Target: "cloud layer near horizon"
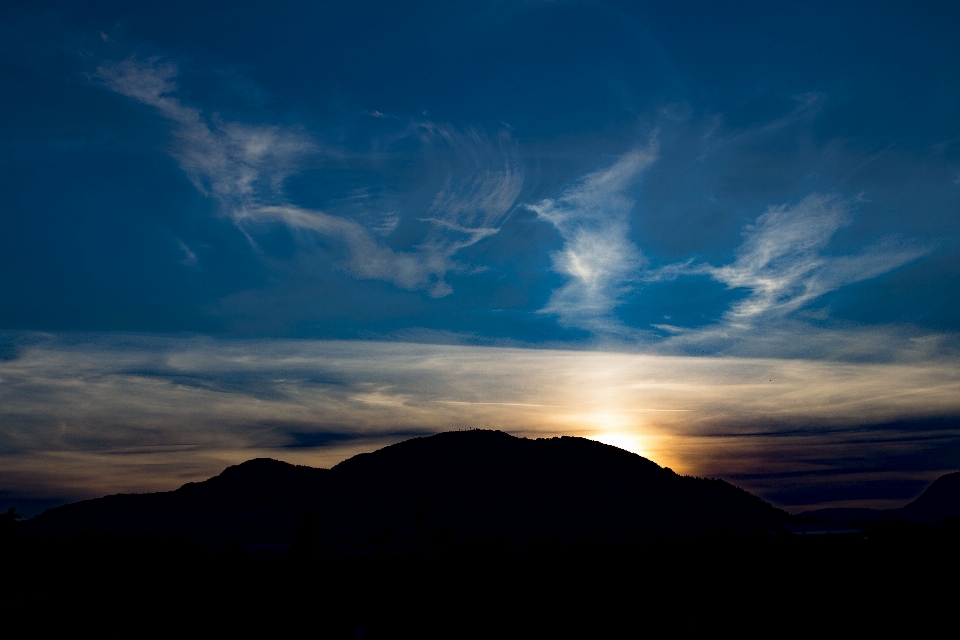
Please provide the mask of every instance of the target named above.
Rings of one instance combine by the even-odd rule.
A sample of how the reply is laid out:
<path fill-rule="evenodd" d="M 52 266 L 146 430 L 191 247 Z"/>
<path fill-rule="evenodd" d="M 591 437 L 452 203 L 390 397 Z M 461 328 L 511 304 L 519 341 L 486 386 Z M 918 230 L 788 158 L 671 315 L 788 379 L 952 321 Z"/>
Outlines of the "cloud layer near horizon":
<path fill-rule="evenodd" d="M 681 472 L 726 477 L 787 506 L 819 502 L 802 488 L 829 475 L 856 477 L 861 484 L 873 476 L 892 477 L 882 459 L 922 457 L 938 446 L 948 455 L 960 445 L 960 374 L 951 361 L 863 365 L 838 362 L 737 358 L 700 358 L 622 353 L 368 342 L 281 341 L 222 341 L 198 338 L 64 336 L 20 335 L 17 356 L 2 362 L 0 449 L 3 485 L 25 495 L 89 497 L 111 492 L 168 489 L 218 473 L 224 466 L 259 455 L 326 467 L 352 454 L 405 438 L 459 428 L 494 428 L 529 437 L 579 434 L 630 449 Z M 897 472 L 903 477 L 927 477 L 951 469 L 945 458 L 932 456 L 928 465 Z M 791 498 L 777 495 L 786 477 L 793 477 Z M 865 425 L 892 425 L 878 430 L 864 430 Z"/>

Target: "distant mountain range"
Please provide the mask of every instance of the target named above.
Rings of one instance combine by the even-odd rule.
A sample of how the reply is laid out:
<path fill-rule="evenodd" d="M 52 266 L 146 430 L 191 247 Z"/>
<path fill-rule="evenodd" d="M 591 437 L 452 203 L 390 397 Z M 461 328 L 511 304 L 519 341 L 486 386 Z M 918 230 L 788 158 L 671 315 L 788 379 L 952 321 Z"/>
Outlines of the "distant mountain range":
<path fill-rule="evenodd" d="M 726 482 L 678 475 L 636 454 L 588 439 L 569 437 L 531 440 L 496 431 L 470 430 L 413 439 L 348 459 L 328 470 L 297 466 L 269 459 L 257 459 L 233 466 L 210 480 L 185 485 L 175 491 L 147 494 L 120 494 L 52 508 L 22 524 L 22 529 L 43 534 L 73 534 L 96 527 L 109 532 L 159 531 L 187 537 L 219 549 L 234 544 L 284 544 L 304 535 L 325 547 L 374 540 L 413 541 L 432 536 L 505 536 L 514 542 L 547 539 L 633 542 L 660 536 L 687 537 L 713 532 L 760 533 L 772 531 L 792 520 L 787 513 Z M 957 497 L 958 473 L 939 479 L 922 497 L 901 511 L 906 515 L 931 518 Z"/>
<path fill-rule="evenodd" d="M 947 516 L 960 517 L 960 472 L 954 472 L 940 477 L 931 484 L 922 495 L 902 508 L 884 510 L 861 508 L 828 508 L 808 511 L 797 514 L 798 518 L 812 520 L 858 522 L 893 519 L 902 519 L 932 526 L 941 525 Z"/>

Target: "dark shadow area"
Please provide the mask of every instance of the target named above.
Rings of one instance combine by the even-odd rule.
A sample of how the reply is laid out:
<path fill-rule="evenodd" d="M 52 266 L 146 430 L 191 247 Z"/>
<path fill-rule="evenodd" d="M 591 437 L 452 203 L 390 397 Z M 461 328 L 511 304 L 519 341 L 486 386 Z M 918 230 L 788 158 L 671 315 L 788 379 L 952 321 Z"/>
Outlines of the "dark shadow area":
<path fill-rule="evenodd" d="M 586 535 L 599 542 L 634 542 L 661 535 L 688 537 L 718 530 L 761 534 L 789 519 L 789 515 L 741 489 L 720 480 L 681 476 L 634 453 L 587 439 L 568 437 L 531 440 L 496 431 L 470 430 L 412 439 L 346 460 L 331 469 L 318 469 L 258 458 L 230 468 L 205 482 L 189 483 L 175 491 L 149 494 L 120 494 L 50 509 L 25 523 L 25 530 L 45 535 L 82 533 L 94 524 L 111 533 L 160 531 L 185 536 L 216 549 L 225 549 L 234 539 L 263 543 L 289 542 L 292 527 L 304 511 L 316 514 L 318 543 L 328 544 L 341 539 L 361 540 L 389 528 L 398 539 L 414 538 L 442 528 L 463 535 L 487 536 L 503 532 L 515 544 L 557 533 L 566 542 Z"/>
<path fill-rule="evenodd" d="M 18 534 L 3 541 L 7 556 L 1 601 L 9 622 L 24 622 L 37 631 L 68 621 L 73 628 L 97 628 L 103 636 L 120 635 L 149 621 L 151 629 L 225 633 L 305 633 L 322 638 L 382 638 L 703 637 L 831 632 L 857 635 L 879 632 L 928 636 L 950 620 L 955 603 L 960 529 L 955 522 L 936 528 L 901 521 L 865 535 L 712 535 L 686 539 L 660 538 L 632 544 L 596 544 L 585 538 L 568 543 L 551 536 L 515 548 L 502 536 L 456 538 L 441 530 L 399 552 L 386 535 L 361 545 L 332 545 L 313 555 L 297 544 L 305 524 L 296 529 L 293 549 L 210 551 L 185 538 L 149 533 L 112 534 L 96 529 L 63 538 Z"/>
<path fill-rule="evenodd" d="M 682 477 L 636 455 L 595 442 L 572 438 L 531 441 L 495 432 L 470 431 L 417 439 L 353 458 L 328 471 L 257 459 L 225 470 L 220 476 L 167 493 L 110 497 L 56 508 L 23 523 L 13 509 L 0 516 L 3 575 L 0 609 L 35 631 L 61 624 L 117 636 L 138 629 L 224 633 L 305 633 L 322 638 L 706 637 L 834 632 L 929 635 L 952 620 L 960 562 L 960 521 L 954 511 L 960 474 L 948 474 L 896 514 L 844 513 L 851 521 L 818 517 L 795 518 L 722 481 Z"/>

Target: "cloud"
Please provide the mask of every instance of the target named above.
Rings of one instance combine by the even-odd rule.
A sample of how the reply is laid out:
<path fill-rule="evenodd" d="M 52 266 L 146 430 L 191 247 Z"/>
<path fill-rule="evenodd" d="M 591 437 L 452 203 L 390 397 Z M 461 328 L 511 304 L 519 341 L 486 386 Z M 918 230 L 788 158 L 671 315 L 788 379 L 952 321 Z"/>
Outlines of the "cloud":
<path fill-rule="evenodd" d="M 621 328 L 613 316 L 613 310 L 631 289 L 631 283 L 636 281 L 647 262 L 641 251 L 629 238 L 629 217 L 635 203 L 626 193 L 657 159 L 657 144 L 652 142 L 647 148 L 635 150 L 622 156 L 612 166 L 587 175 L 560 195 L 556 200 L 546 199 L 529 206 L 540 218 L 552 224 L 564 239 L 564 247 L 553 255 L 554 270 L 569 277 L 568 282 L 553 294 L 542 312 L 556 314 L 562 324 L 598 332 L 620 332 Z"/>
<path fill-rule="evenodd" d="M 396 250 L 379 241 L 377 236 L 388 236 L 402 223 L 401 216 L 393 213 L 380 219 L 377 224 L 367 227 L 354 220 L 292 205 L 247 208 L 238 220 L 251 222 L 280 221 L 292 228 L 310 231 L 340 240 L 348 248 L 348 256 L 341 267 L 355 278 L 385 280 L 407 290 L 425 289 L 431 296 L 442 297 L 453 291 L 444 278 L 447 272 L 465 270 L 454 258 L 459 251 L 498 232 L 522 189 L 524 174 L 517 159 L 517 150 L 509 135 L 503 132 L 493 142 L 478 131 L 459 132 L 451 127 L 419 122 L 407 130 L 406 135 L 417 135 L 434 158 L 432 170 L 443 173 L 442 185 L 432 198 L 423 216 L 415 220 L 426 225 L 426 230 L 410 250 Z"/>
<path fill-rule="evenodd" d="M 599 333 L 636 337 L 618 324 L 613 311 L 636 283 L 666 281 L 689 275 L 707 275 L 732 289 L 745 289 L 749 293 L 725 312 L 721 325 L 692 330 L 665 324 L 653 326 L 672 335 L 666 342 L 671 348 L 695 344 L 719 350 L 735 345 L 737 331 L 754 329 L 760 322 L 771 335 L 782 333 L 784 318 L 825 294 L 880 275 L 926 255 L 931 248 L 891 236 L 849 255 L 830 254 L 829 245 L 837 231 L 851 222 L 854 202 L 834 194 L 812 193 L 796 204 L 772 206 L 742 231 L 742 241 L 731 264 L 717 266 L 687 261 L 650 268 L 643 253 L 629 238 L 629 215 L 635 203 L 624 193 L 656 159 L 656 148 L 625 154 L 612 167 L 587 175 L 555 200 L 547 199 L 528 207 L 554 226 L 565 240 L 564 248 L 553 255 L 554 269 L 570 278 L 553 296 L 542 312 L 558 314 L 561 323 Z"/>
<path fill-rule="evenodd" d="M 788 314 L 812 300 L 848 284 L 868 279 L 912 261 L 928 252 L 927 248 L 887 240 L 867 248 L 857 255 L 831 256 L 825 252 L 830 239 L 838 229 L 850 222 L 851 202 L 833 194 L 811 194 L 794 206 L 783 205 L 771 207 L 743 232 L 744 240 L 736 252 L 736 259 L 729 265 L 696 269 L 733 288 L 747 288 L 751 293 L 727 312 L 726 319 L 732 325 L 743 325 L 763 316 Z"/>
<path fill-rule="evenodd" d="M 460 270 L 460 265 L 454 261 L 454 255 L 461 250 L 497 233 L 520 195 L 524 181 L 524 173 L 516 146 L 507 131 L 500 131 L 493 141 L 477 130 L 457 131 L 451 127 L 419 122 L 415 127 L 421 135 L 430 138 L 429 145 L 436 148 L 436 140 L 442 141 L 444 153 L 439 158 L 444 182 L 433 198 L 424 216 L 417 219 L 429 225 L 429 230 L 415 249 L 423 257 L 426 267 L 439 277 L 449 270 Z M 449 286 L 440 280 L 431 291 L 432 295 L 442 295 L 449 292 Z"/>
<path fill-rule="evenodd" d="M 441 279 L 450 268 L 449 254 L 441 250 L 404 252 L 397 251 L 378 243 L 369 230 L 354 221 L 317 211 L 291 206 L 272 206 L 245 210 L 239 219 L 242 223 L 246 215 L 252 222 L 279 221 L 294 229 L 312 231 L 322 235 L 339 239 L 348 248 L 348 257 L 343 267 L 345 271 L 360 279 L 375 279 L 388 281 L 403 289 L 428 289 L 432 295 L 438 297 L 450 293 L 450 287 Z"/>
<path fill-rule="evenodd" d="M 118 63 L 108 62 L 98 67 L 96 75 L 110 89 L 117 92 L 159 109 L 164 116 L 180 122 L 195 122 L 199 120 L 199 111 L 182 105 L 178 100 L 167 95 L 176 91 L 178 87 L 173 80 L 178 74 L 178 67 L 171 63 L 160 63 L 158 58 L 151 58 L 146 62 L 141 62 L 132 57 Z"/>
<path fill-rule="evenodd" d="M 181 264 L 188 266 L 195 266 L 197 263 L 197 257 L 194 251 L 179 238 L 175 238 L 176 241 L 181 252 L 183 253 L 184 257 L 181 261 Z"/>
<path fill-rule="evenodd" d="M 834 194 L 813 193 L 794 205 L 774 205 L 742 231 L 743 240 L 736 250 L 733 262 L 720 266 L 696 263 L 693 259 L 648 270 L 641 276 L 645 282 L 662 282 L 688 275 L 707 275 L 733 289 L 745 289 L 749 293 L 726 311 L 720 324 L 701 329 L 689 330 L 668 325 L 653 325 L 661 330 L 680 335 L 669 340 L 670 344 L 698 344 L 719 350 L 731 347 L 741 336 L 736 333 L 762 327 L 768 336 L 776 335 L 781 339 L 790 334 L 808 330 L 787 319 L 791 314 L 819 297 L 848 285 L 870 279 L 904 265 L 930 252 L 930 247 L 890 236 L 849 255 L 835 255 L 828 252 L 830 242 L 836 232 L 852 220 L 853 202 Z M 794 348 L 777 347 L 754 332 L 751 338 L 755 346 L 764 343 L 770 354 L 795 353 L 810 347 L 810 341 L 804 340 Z M 866 353 L 872 348 L 861 349 L 847 342 L 847 348 Z M 835 343 L 834 336 L 826 342 Z"/>
<path fill-rule="evenodd" d="M 20 347 L 15 357 L 0 362 L 0 484 L 9 490 L 40 496 L 91 497 L 109 492 L 162 490 L 218 473 L 227 465 L 261 455 L 314 466 L 329 466 L 350 455 L 417 434 L 472 427 L 495 428 L 526 436 L 578 435 L 631 443 L 644 455 L 685 473 L 752 474 L 759 486 L 786 471 L 848 464 L 851 434 L 859 436 L 858 455 L 878 458 L 904 450 L 923 452 L 932 440 L 909 427 L 880 434 L 864 434 L 861 425 L 960 415 L 960 376 L 955 357 L 933 348 L 917 358 L 905 353 L 892 362 L 860 363 L 795 359 L 687 356 L 356 341 L 237 340 L 129 335 L 32 335 L 12 337 Z M 937 446 L 960 443 L 956 422 L 940 430 Z M 891 342 L 889 336 L 873 335 L 872 342 Z M 789 460 L 781 447 L 789 438 Z"/>
<path fill-rule="evenodd" d="M 424 289 L 434 296 L 444 296 L 453 291 L 444 280 L 445 273 L 462 268 L 453 258 L 458 251 L 498 232 L 520 192 L 524 175 L 514 143 L 504 131 L 493 142 L 477 131 L 459 132 L 450 127 L 429 123 L 413 123 L 399 138 L 418 137 L 433 153 L 443 147 L 438 159 L 445 175 L 443 183 L 424 210 L 411 212 L 420 222 L 428 224 L 428 231 L 411 250 L 397 251 L 378 239 L 389 236 L 403 221 L 396 211 L 381 212 L 374 223 L 367 226 L 357 221 L 289 203 L 283 192 L 283 180 L 299 170 L 304 157 L 322 150 L 302 129 L 224 121 L 215 115 L 210 118 L 172 95 L 178 90 L 176 65 L 153 58 L 143 62 L 131 57 L 118 63 L 108 62 L 98 67 L 96 75 L 109 89 L 157 109 L 166 118 L 175 123 L 173 155 L 199 191 L 220 201 L 222 211 L 243 229 L 258 223 L 279 221 L 295 229 L 335 237 L 344 243 L 350 254 L 342 268 L 357 278 L 385 280 L 405 289 Z"/>
<path fill-rule="evenodd" d="M 946 356 L 958 357 L 958 336 L 951 334 L 925 334 L 915 328 L 895 325 L 865 326 L 854 328 L 848 325 L 836 327 L 824 326 L 788 316 L 768 318 L 749 327 L 731 325 L 723 323 L 696 329 L 658 325 L 663 330 L 673 334 L 651 346 L 661 353 L 681 353 L 692 355 L 708 353 L 734 357 L 757 358 L 785 358 L 819 360 L 842 362 L 919 362 Z"/>
<path fill-rule="evenodd" d="M 171 94 L 179 89 L 173 79 L 179 74 L 176 65 L 152 58 L 145 62 L 129 58 L 119 63 L 108 62 L 97 68 L 97 76 L 111 90 L 156 108 L 163 116 L 177 124 L 173 154 L 198 190 L 219 200 L 225 213 L 234 217 L 248 207 L 282 199 L 281 187 L 284 179 L 294 172 L 303 157 L 318 150 L 317 145 L 303 131 L 275 126 L 226 122 L 216 116 L 205 118 L 200 110 L 183 104 Z"/>
<path fill-rule="evenodd" d="M 792 96 L 795 106 L 787 113 L 778 118 L 769 121 L 758 123 L 735 132 L 731 135 L 721 136 L 715 135 L 725 120 L 720 116 L 714 116 L 711 125 L 702 137 L 703 141 L 713 141 L 711 145 L 713 152 L 727 146 L 736 144 L 751 140 L 761 139 L 791 127 L 796 124 L 812 119 L 820 112 L 826 100 L 826 96 L 820 93 L 811 92 Z M 703 161 L 706 154 L 702 154 L 697 160 Z"/>
<path fill-rule="evenodd" d="M 460 134 L 445 128 L 436 128 L 450 145 L 454 157 L 460 158 L 468 167 L 446 166 L 444 184 L 434 197 L 425 220 L 434 223 L 441 233 L 450 230 L 464 234 L 464 241 L 471 244 L 480 238 L 496 233 L 519 194 L 523 185 L 524 173 L 518 161 L 515 146 L 507 133 L 503 130 L 497 138 L 495 147 L 480 133 L 473 130 Z"/>

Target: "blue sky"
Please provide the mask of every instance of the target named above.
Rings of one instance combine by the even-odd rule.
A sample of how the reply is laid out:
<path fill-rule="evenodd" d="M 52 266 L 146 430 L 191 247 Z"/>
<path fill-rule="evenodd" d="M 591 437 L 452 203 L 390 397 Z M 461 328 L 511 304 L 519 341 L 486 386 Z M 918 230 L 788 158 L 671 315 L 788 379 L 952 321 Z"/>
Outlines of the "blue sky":
<path fill-rule="evenodd" d="M 347 340 L 370 377 L 350 384 L 398 385 L 380 380 L 365 344 L 459 345 L 455 361 L 491 350 L 524 363 L 528 349 L 560 354 L 571 351 L 724 361 L 740 373 L 744 362 L 801 363 L 795 389 L 809 409 L 785 422 L 821 425 L 884 424 L 955 417 L 960 298 L 960 8 L 950 3 L 685 2 L 681 3 L 505 2 L 471 3 L 74 3 L 4 2 L 0 8 L 0 323 L 12 381 L 0 449 L 22 461 L 51 451 L 105 446 L 94 427 L 76 426 L 88 439 L 56 441 L 33 436 L 77 413 L 71 400 L 41 420 L 26 400 L 59 375 L 54 368 L 101 351 L 110 375 L 135 375 L 111 358 L 155 359 L 188 353 L 297 344 L 314 354 L 316 341 Z M 894 409 L 869 397 L 824 413 L 809 394 L 815 364 L 877 381 L 880 397 L 900 389 L 896 367 L 914 367 L 917 402 Z M 930 474 L 959 467 L 956 422 L 935 464 L 906 463 L 877 444 L 875 474 Z M 288 432 L 384 434 L 410 431 L 345 413 L 335 419 L 321 411 Z M 706 448 L 682 455 L 661 453 L 678 467 L 732 474 L 735 470 L 705 466 Z M 696 404 L 718 434 L 737 421 L 731 408 Z M 6 480 L 16 494 L 55 495 L 57 481 L 27 491 L 22 474 Z M 745 482 L 772 496 L 777 484 L 741 469 Z M 544 419 L 544 433 L 599 429 Z M 467 417 L 417 415 L 435 431 Z M 640 439 L 647 426 L 619 421 L 618 434 Z M 183 381 L 168 362 L 155 377 L 174 387 Z M 256 397 L 260 373 L 229 392 Z M 409 402 L 423 400 L 424 387 L 410 381 Z M 830 468 L 850 468 L 850 458 L 835 452 Z M 798 492 L 794 505 L 830 501 Z M 236 456 L 260 436 L 252 425 Z M 658 433 L 696 431 L 665 422 Z M 140 433 L 132 417 L 117 429 Z M 538 404 L 532 389 L 519 404 Z M 221 382 L 221 372 L 194 373 Z M 764 408 L 769 423 L 786 424 Z"/>

